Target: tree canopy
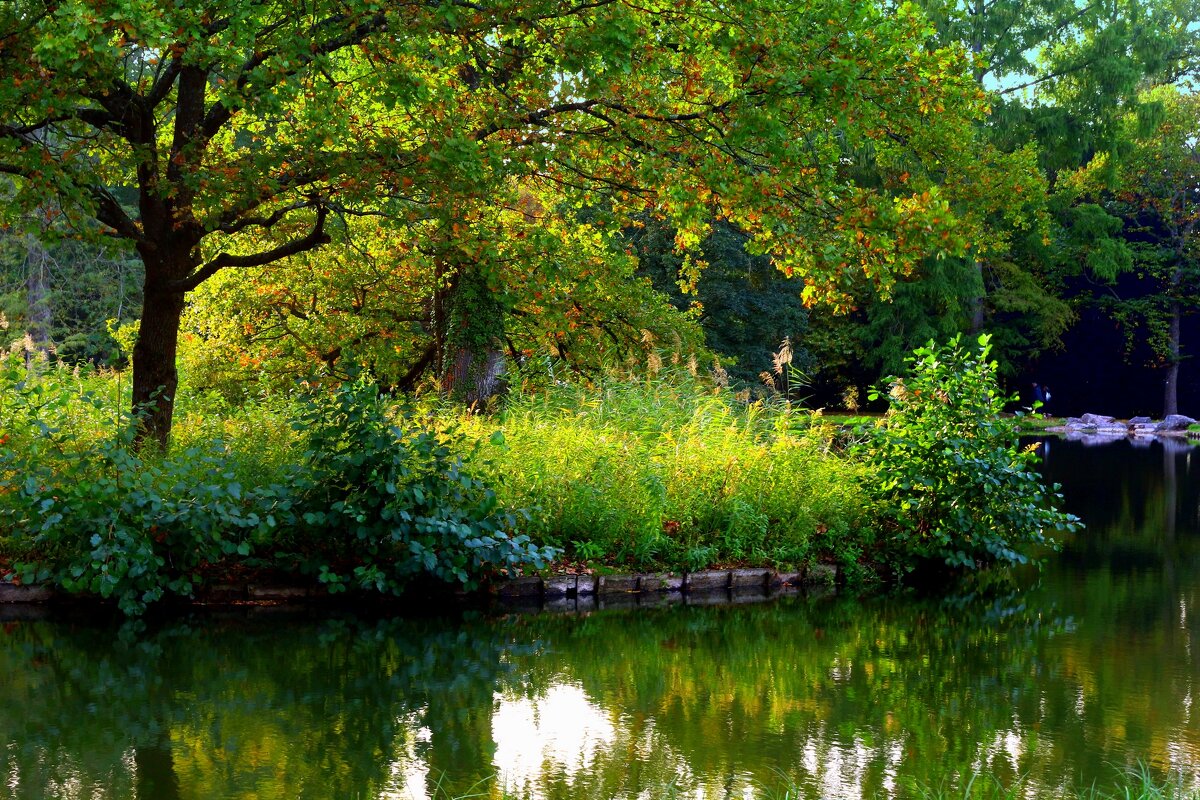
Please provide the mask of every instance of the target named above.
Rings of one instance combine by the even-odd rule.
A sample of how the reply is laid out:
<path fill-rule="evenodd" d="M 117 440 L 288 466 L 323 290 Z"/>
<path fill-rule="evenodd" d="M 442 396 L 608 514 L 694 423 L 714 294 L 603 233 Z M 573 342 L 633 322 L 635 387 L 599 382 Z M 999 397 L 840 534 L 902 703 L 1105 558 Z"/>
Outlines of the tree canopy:
<path fill-rule="evenodd" d="M 145 268 L 140 334 L 133 353 L 135 409 L 143 412 L 143 434 L 166 443 L 174 400 L 179 323 L 187 293 L 221 270 L 261 268 L 318 248 L 365 217 L 391 227 L 417 251 L 439 250 L 435 285 L 456 289 L 455 275 L 487 273 L 490 245 L 463 235 L 482 208 L 518 208 L 523 191 L 551 188 L 569 204 L 599 208 L 616 217 L 647 210 L 672 222 L 682 250 L 698 242 L 715 216 L 745 229 L 753 247 L 806 281 L 806 298 L 842 302 L 862 280 L 884 287 L 932 253 L 962 253 L 974 237 L 943 194 L 965 175 L 961 148 L 985 102 L 962 47 L 937 45 L 917 9 L 832 0 L 798 6 L 781 0 L 631 4 L 614 0 L 575 4 L 555 0 L 267 2 L 244 0 L 164 5 L 131 0 L 18 1 L 0 9 L 0 171 L 10 176 L 3 212 L 13 224 L 30 208 L 60 213 L 79 234 L 115 236 L 137 253 Z M 853 169 L 855 156 L 866 153 L 882 168 L 868 182 Z"/>

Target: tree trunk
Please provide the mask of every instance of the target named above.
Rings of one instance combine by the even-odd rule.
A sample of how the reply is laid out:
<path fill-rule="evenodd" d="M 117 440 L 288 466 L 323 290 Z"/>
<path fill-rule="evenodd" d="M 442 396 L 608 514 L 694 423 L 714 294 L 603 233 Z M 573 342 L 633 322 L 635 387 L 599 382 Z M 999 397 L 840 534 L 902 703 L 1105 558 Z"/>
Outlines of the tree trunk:
<path fill-rule="evenodd" d="M 463 348 L 457 351 L 454 358 L 442 378 L 442 388 L 446 394 L 462 401 L 469 406 L 485 403 L 503 389 L 502 379 L 505 362 L 504 352 L 496 349 L 490 349 L 479 353 Z"/>
<path fill-rule="evenodd" d="M 1163 416 L 1178 414 L 1178 386 L 1181 348 L 1180 339 L 1182 309 L 1179 301 L 1173 299 L 1171 303 L 1168 333 L 1168 362 L 1164 384 L 1164 393 Z"/>
<path fill-rule="evenodd" d="M 50 332 L 52 317 L 46 271 L 49 256 L 43 244 L 31 235 L 25 238 L 27 253 L 26 261 L 28 269 L 26 279 L 26 297 L 28 309 L 28 322 L 27 331 L 36 349 L 45 353 L 50 350 Z"/>
<path fill-rule="evenodd" d="M 972 314 L 971 323 L 971 334 L 977 335 L 983 332 L 986 320 L 986 311 L 987 293 L 983 261 L 975 260 L 974 265 L 974 271 L 978 284 L 976 294 L 972 299 L 971 310 Z"/>
<path fill-rule="evenodd" d="M 139 448 L 152 441 L 165 450 L 168 446 L 178 382 L 176 361 L 180 323 L 184 305 L 184 293 L 153 289 L 147 282 L 139 333 L 133 352 L 133 385 L 132 410 L 138 418 L 135 446 Z"/>
<path fill-rule="evenodd" d="M 433 299 L 433 332 L 439 383 L 444 394 L 469 406 L 485 403 L 503 390 L 504 354 L 498 343 L 504 331 L 504 310 L 493 298 L 486 282 L 472 265 L 456 265 L 438 273 L 439 288 Z"/>

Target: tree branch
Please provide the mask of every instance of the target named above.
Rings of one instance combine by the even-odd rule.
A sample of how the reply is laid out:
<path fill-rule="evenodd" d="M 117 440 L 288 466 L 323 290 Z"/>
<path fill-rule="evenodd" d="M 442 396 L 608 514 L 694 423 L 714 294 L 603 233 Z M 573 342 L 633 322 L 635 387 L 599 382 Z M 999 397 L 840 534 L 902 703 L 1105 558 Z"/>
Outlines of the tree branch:
<path fill-rule="evenodd" d="M 235 268 L 248 268 L 264 266 L 287 257 L 312 250 L 330 241 L 330 237 L 323 229 L 329 210 L 322 206 L 317 209 L 317 217 L 312 229 L 306 236 L 283 244 L 270 250 L 248 255 L 232 255 L 223 251 L 191 275 L 183 279 L 170 282 L 167 286 L 168 290 L 184 292 L 194 289 L 221 269 L 228 267 Z"/>
<path fill-rule="evenodd" d="M 320 56 L 327 55 L 363 41 L 369 34 L 386 30 L 386 14 L 378 13 L 342 34 L 313 47 L 311 51 L 297 54 L 288 70 L 282 70 L 274 81 L 269 82 L 263 89 L 275 85 L 278 81 L 296 74 L 300 68 L 306 66 Z M 241 106 L 235 103 L 228 105 L 217 103 L 207 113 L 201 126 L 201 130 L 204 141 L 211 139 Z M 239 68 L 235 86 L 241 91 L 249 82 L 251 72 L 280 52 L 276 47 L 262 51 L 257 51 Z M 346 19 L 343 15 L 335 15 L 323 20 L 311 29 L 310 38 L 315 41 L 322 29 L 340 30 Z"/>
<path fill-rule="evenodd" d="M 176 56 L 169 63 L 163 71 L 156 79 L 150 91 L 145 97 L 145 102 L 148 108 L 152 110 L 158 106 L 168 95 L 182 68 L 182 57 Z"/>
<path fill-rule="evenodd" d="M 256 226 L 265 229 L 270 229 L 292 211 L 308 208 L 313 208 L 316 204 L 310 199 L 293 203 L 278 209 L 268 216 L 264 217 L 249 216 L 227 222 L 223 222 L 215 229 L 223 233 L 232 235 L 241 231 L 250 226 Z"/>
<path fill-rule="evenodd" d="M 86 188 L 97 205 L 96 219 L 103 224 L 112 228 L 121 236 L 141 245 L 149 244 L 140 228 L 128 215 L 110 191 L 103 187 L 93 185 Z"/>
<path fill-rule="evenodd" d="M 436 343 L 431 343 L 417 360 L 395 384 L 395 388 L 401 391 L 409 391 L 433 363 L 437 352 Z"/>

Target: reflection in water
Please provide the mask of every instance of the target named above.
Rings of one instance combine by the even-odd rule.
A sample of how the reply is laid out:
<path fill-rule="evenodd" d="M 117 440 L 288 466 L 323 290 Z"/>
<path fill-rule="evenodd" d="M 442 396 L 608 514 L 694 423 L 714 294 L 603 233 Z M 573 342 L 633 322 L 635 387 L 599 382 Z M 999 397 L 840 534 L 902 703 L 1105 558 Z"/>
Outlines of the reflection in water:
<path fill-rule="evenodd" d="M 567 779 L 593 768 L 599 753 L 612 747 L 618 735 L 610 715 L 590 701 L 581 687 L 563 683 L 554 683 L 534 698 L 497 694 L 492 722 L 492 732 L 497 745 L 494 761 L 502 786 L 513 792 L 524 792 L 536 785 L 547 771 Z"/>
<path fill-rule="evenodd" d="M 1192 712 L 1199 667 L 1193 655 L 1194 606 L 1200 582 L 1200 490 L 1187 447 L 1111 445 L 1102 449 L 1055 441 L 1045 467 L 1063 485 L 1068 508 L 1090 524 L 1033 584 L 1009 596 L 969 595 L 934 601 L 903 597 L 782 602 L 757 607 L 679 607 L 563 617 L 550 615 L 444 620 L 311 619 L 263 614 L 204 618 L 125 638 L 109 628 L 64 621 L 11 621 L 0 628 L 0 796 L 17 799 L 442 798 L 508 793 L 530 798 L 658 797 L 671 785 L 681 797 L 728 798 L 788 788 L 801 797 L 915 797 L 930 789 L 955 791 L 977 773 L 1022 786 L 1024 794 L 1052 794 L 1093 781 L 1101 786 L 1141 759 L 1160 774 L 1179 773 L 1191 784 L 1200 779 L 1200 723 Z"/>

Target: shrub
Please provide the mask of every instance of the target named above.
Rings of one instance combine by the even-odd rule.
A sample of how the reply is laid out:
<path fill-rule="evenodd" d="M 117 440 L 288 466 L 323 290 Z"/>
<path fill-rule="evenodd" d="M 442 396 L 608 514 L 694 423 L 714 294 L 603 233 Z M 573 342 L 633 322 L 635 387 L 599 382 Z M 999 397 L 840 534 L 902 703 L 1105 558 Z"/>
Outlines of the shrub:
<path fill-rule="evenodd" d="M 336 591 L 346 585 L 388 593 L 399 593 L 410 580 L 423 574 L 471 588 L 488 572 L 502 571 L 512 575 L 528 564 L 540 569 L 555 555 L 552 548 L 534 546 L 526 535 L 516 534 L 517 515 L 501 506 L 493 490 L 468 471 L 466 461 L 473 450 L 454 429 L 438 431 L 419 424 L 412 409 L 403 406 L 392 415 L 371 383 L 345 384 L 331 394 L 310 396 L 296 423 L 308 443 L 302 458 L 306 468 L 300 525 L 296 536 L 301 564 Z"/>
<path fill-rule="evenodd" d="M 123 611 L 134 615 L 169 594 L 189 596 L 207 577 L 239 568 L 303 569 L 340 590 L 348 586 L 397 594 L 412 578 L 423 574 L 469 586 L 493 570 L 513 571 L 526 564 L 543 565 L 552 553 L 515 534 L 516 516 L 498 505 L 494 492 L 466 470 L 461 436 L 425 430 L 409 412 L 391 419 L 373 387 L 362 383 L 342 387 L 331 394 L 247 405 L 220 423 L 200 423 L 170 455 L 140 454 L 131 449 L 133 424 L 112 414 L 111 405 L 72 374 L 43 364 L 29 370 L 19 353 L 0 358 L 0 531 L 5 531 L 5 555 L 15 562 L 9 579 L 52 583 L 70 591 L 116 599 Z M 232 446 L 219 435 L 223 430 L 243 440 Z M 286 416 L 295 432 L 285 435 L 278 424 Z M 280 457 L 290 442 L 290 460 Z"/>
<path fill-rule="evenodd" d="M 163 458 L 141 458 L 130 449 L 133 427 L 127 424 L 116 438 L 82 438 L 74 430 L 48 425 L 44 417 L 74 402 L 98 402 L 91 394 L 72 396 L 56 385 L 19 382 L 9 386 L 8 427 L 21 446 L 0 445 L 0 528 L 7 530 L 18 556 L 14 565 L 17 578 L 26 582 L 51 582 L 70 592 L 91 593 L 117 600 L 122 611 L 135 615 L 168 593 L 190 596 L 207 565 L 248 556 L 257 548 L 269 544 L 276 528 L 292 521 L 292 488 L 283 484 L 262 484 L 244 489 L 229 466 L 229 454 L 219 440 Z"/>
<path fill-rule="evenodd" d="M 1000 417 L 1003 406 L 1014 399 L 1001 395 L 996 382 L 997 363 L 988 360 L 991 345 L 987 335 L 979 337 L 977 349 L 965 346 L 958 336 L 943 348 L 930 344 L 915 351 L 909 378 L 890 378 L 890 413 L 871 430 L 863 451 L 879 476 L 866 487 L 880 503 L 885 528 L 881 556 L 898 573 L 908 573 L 924 562 L 941 562 L 953 568 L 974 568 L 991 563 L 1022 564 L 1029 560 L 1037 546 L 1055 543 L 1044 534 L 1049 530 L 1077 530 L 1079 519 L 1054 508 L 1058 487 L 1045 488 L 1035 468 L 1037 458 L 1032 448 L 1019 447 L 1016 419 Z"/>

